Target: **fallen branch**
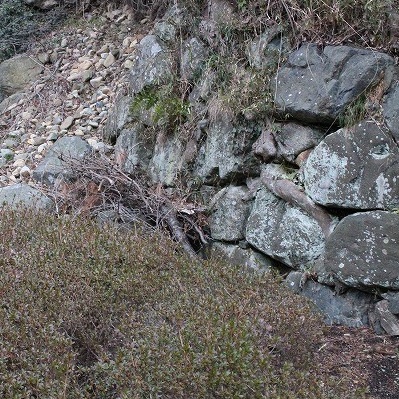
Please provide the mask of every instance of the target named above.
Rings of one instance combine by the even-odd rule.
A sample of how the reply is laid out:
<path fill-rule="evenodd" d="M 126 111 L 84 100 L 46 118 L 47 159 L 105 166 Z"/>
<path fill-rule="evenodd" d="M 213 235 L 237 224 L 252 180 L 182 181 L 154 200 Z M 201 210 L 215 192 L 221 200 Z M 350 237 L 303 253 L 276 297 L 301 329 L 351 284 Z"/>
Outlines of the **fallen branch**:
<path fill-rule="evenodd" d="M 179 197 L 178 199 L 170 198 L 161 187 L 155 188 L 148 186 L 147 179 L 138 173 L 134 175 L 128 175 L 117 167 L 105 156 L 87 158 L 83 160 L 71 159 L 62 159 L 74 173 L 75 181 L 71 183 L 65 182 L 57 188 L 41 188 L 53 197 L 60 212 L 96 215 L 103 211 L 111 210 L 117 214 L 120 221 L 124 223 L 143 223 L 152 229 L 160 228 L 168 231 L 174 240 L 178 242 L 190 257 L 195 257 L 196 253 L 188 237 L 194 237 L 194 241 L 200 246 L 206 241 L 202 228 L 206 219 L 202 216 L 204 209 Z"/>

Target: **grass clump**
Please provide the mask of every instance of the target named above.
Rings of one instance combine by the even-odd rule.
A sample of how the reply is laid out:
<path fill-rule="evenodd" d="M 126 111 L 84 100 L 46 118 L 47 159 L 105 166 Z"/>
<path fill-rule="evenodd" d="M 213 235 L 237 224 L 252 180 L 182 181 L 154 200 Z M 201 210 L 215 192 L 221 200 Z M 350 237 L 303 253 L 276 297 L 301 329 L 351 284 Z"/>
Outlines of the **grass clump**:
<path fill-rule="evenodd" d="M 314 351 L 322 333 L 320 321 L 305 301 L 284 290 L 271 276 L 244 272 L 217 259 L 206 262 L 194 261 L 182 255 L 173 243 L 160 236 L 143 237 L 138 233 L 123 233 L 110 226 L 101 226 L 90 220 L 59 217 L 27 211 L 2 210 L 0 222 L 1 235 L 0 286 L 0 396 L 5 399 L 34 397 L 47 398 L 276 398 L 343 398 L 356 396 L 345 392 L 343 384 L 335 386 L 331 377 L 327 380 L 317 371 L 319 366 L 313 363 Z"/>
<path fill-rule="evenodd" d="M 190 106 L 189 102 L 183 99 L 181 95 L 176 94 L 169 84 L 161 87 L 147 87 L 135 96 L 130 107 L 130 111 L 133 117 L 139 120 L 143 119 L 155 126 L 161 127 L 167 131 L 172 131 L 179 125 L 185 122 L 190 113 Z"/>

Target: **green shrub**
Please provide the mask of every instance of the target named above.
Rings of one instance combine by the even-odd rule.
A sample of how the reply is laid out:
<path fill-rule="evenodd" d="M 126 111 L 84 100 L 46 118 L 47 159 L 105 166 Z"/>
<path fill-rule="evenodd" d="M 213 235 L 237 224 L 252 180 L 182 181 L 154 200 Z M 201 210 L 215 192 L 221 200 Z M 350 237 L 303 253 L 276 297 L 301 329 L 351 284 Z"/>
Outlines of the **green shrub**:
<path fill-rule="evenodd" d="M 343 391 L 345 387 L 342 382 L 334 388 L 334 378 L 327 379 L 318 374 L 318 365 L 313 364 L 313 354 L 322 333 L 321 323 L 306 302 L 282 288 L 272 276 L 245 272 L 216 259 L 205 262 L 194 261 L 181 254 L 175 245 L 159 235 L 144 238 L 137 233 L 123 233 L 111 226 L 100 226 L 91 220 L 3 210 L 0 221 L 0 244 L 2 256 L 0 263 L 0 392 L 1 398 L 156 398 L 337 398 L 356 397 Z"/>

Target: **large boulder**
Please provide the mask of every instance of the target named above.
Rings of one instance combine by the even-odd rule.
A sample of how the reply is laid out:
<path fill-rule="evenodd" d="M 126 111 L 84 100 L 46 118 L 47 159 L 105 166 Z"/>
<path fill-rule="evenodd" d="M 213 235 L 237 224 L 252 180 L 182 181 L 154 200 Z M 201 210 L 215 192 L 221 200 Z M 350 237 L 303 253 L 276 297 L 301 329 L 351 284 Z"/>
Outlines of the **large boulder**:
<path fill-rule="evenodd" d="M 249 201 L 249 191 L 247 187 L 243 186 L 228 186 L 217 193 L 211 202 L 212 206 L 210 210 L 209 224 L 212 238 L 217 240 L 226 241 L 235 241 L 242 240 L 245 235 L 245 229 L 246 221 L 249 215 L 251 204 Z"/>
<path fill-rule="evenodd" d="M 316 203 L 326 206 L 340 207 L 356 209 L 393 208 L 399 206 L 399 187 L 397 180 L 399 173 L 399 150 L 390 132 L 373 122 L 363 122 L 353 127 L 341 129 L 325 138 L 314 150 L 310 155 L 304 167 L 304 175 L 305 191 Z"/>
<path fill-rule="evenodd" d="M 325 322 L 330 325 L 338 324 L 353 327 L 360 327 L 369 325 L 369 312 L 374 306 L 374 296 L 354 289 L 349 289 L 340 295 L 333 289 L 325 285 L 320 284 L 310 278 L 306 278 L 306 274 L 296 271 L 292 271 L 287 277 L 284 284 L 297 293 L 310 299 L 324 315 Z"/>
<path fill-rule="evenodd" d="M 22 183 L 0 188 L 0 206 L 7 206 L 16 209 L 20 207 L 25 207 L 34 208 L 38 210 L 52 210 L 54 207 L 54 202 L 48 197 L 43 193 L 37 189 L 25 183 Z"/>
<path fill-rule="evenodd" d="M 267 255 L 296 269 L 304 269 L 312 266 L 323 253 L 325 240 L 323 231 L 317 221 L 302 210 L 289 204 L 283 200 L 277 197 L 265 188 L 261 188 L 257 193 L 253 207 L 247 222 L 246 233 L 246 240 L 253 246 Z"/>
<path fill-rule="evenodd" d="M 31 82 L 35 81 L 43 70 L 43 66 L 39 62 L 28 56 L 23 55 L 17 56 L 0 63 L 0 97 L 7 97 L 22 90 Z"/>
<path fill-rule="evenodd" d="M 55 185 L 60 179 L 67 181 L 73 180 L 76 176 L 76 172 L 73 167 L 72 163 L 77 161 L 80 162 L 92 152 L 90 145 L 85 141 L 79 137 L 69 137 L 65 136 L 56 141 L 56 142 L 47 153 L 44 159 L 33 172 L 32 177 L 35 180 L 48 185 Z"/>
<path fill-rule="evenodd" d="M 380 287 L 399 291 L 399 214 L 382 211 L 372 211 L 370 212 L 358 213 L 345 217 L 337 226 L 326 242 L 326 247 L 324 268 L 326 273 L 331 274 L 345 285 L 362 289 Z"/>
<path fill-rule="evenodd" d="M 137 48 L 135 60 L 130 70 L 130 86 L 133 93 L 139 93 L 144 87 L 166 83 L 173 79 L 174 71 L 174 63 L 172 53 L 158 37 L 154 35 L 146 35 L 140 42 Z"/>
<path fill-rule="evenodd" d="M 315 44 L 306 44 L 290 55 L 287 62 L 278 72 L 276 78 L 276 83 L 273 87 L 276 107 L 279 111 L 289 115 L 301 121 L 323 123 L 329 124 L 335 121 L 346 107 L 369 87 L 381 80 L 381 73 L 394 64 L 393 59 L 387 55 L 373 51 L 345 46 L 327 46 L 323 49 Z"/>

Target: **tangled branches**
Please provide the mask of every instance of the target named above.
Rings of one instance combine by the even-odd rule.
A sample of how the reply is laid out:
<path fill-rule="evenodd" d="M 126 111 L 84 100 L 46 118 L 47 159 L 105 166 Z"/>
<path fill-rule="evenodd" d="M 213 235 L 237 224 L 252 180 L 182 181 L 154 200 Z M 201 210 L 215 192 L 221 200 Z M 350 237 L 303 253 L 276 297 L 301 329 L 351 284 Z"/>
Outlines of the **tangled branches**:
<path fill-rule="evenodd" d="M 146 229 L 160 229 L 167 230 L 174 240 L 181 244 L 182 248 L 191 256 L 196 256 L 196 249 L 207 242 L 206 234 L 202 231 L 206 221 L 203 208 L 185 199 L 172 194 L 168 195 L 161 185 L 153 187 L 149 186 L 144 176 L 139 174 L 129 175 L 120 170 L 105 155 L 84 160 L 68 159 L 63 159 L 74 172 L 75 178 L 73 182 L 62 182 L 52 189 L 46 189 L 46 194 L 52 196 L 55 202 L 58 213 L 67 213 L 75 215 L 89 215 L 131 226 L 140 226 Z"/>

